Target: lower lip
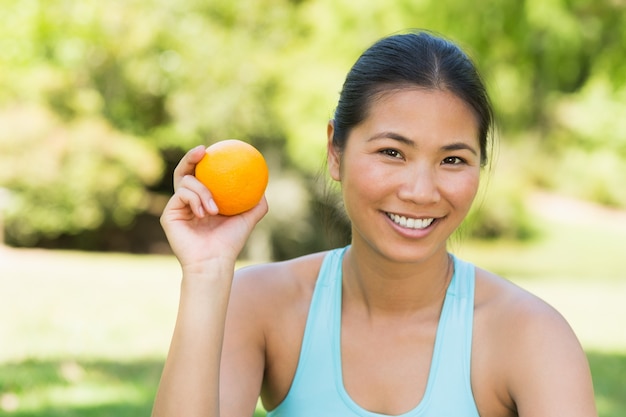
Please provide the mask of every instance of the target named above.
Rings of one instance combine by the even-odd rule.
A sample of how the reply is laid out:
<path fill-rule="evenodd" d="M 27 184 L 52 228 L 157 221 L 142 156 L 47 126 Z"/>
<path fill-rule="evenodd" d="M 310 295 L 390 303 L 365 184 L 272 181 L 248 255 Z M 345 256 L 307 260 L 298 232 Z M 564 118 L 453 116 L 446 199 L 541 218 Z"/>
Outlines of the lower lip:
<path fill-rule="evenodd" d="M 422 238 L 429 234 L 437 223 L 438 223 L 439 219 L 435 219 L 430 225 L 425 228 L 421 229 L 416 229 L 403 227 L 398 224 L 394 222 L 384 213 L 383 213 L 386 219 L 399 234 L 403 236 L 408 238 L 415 239 Z"/>

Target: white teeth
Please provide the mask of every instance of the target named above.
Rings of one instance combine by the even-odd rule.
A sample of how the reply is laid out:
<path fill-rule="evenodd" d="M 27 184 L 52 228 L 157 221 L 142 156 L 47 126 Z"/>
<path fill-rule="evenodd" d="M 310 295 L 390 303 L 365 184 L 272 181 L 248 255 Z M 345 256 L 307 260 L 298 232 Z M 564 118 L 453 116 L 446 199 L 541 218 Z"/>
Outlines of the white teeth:
<path fill-rule="evenodd" d="M 409 218 L 391 213 L 387 213 L 387 216 L 395 223 L 403 227 L 415 229 L 423 229 L 431 225 L 434 220 L 434 218 L 423 219 Z"/>

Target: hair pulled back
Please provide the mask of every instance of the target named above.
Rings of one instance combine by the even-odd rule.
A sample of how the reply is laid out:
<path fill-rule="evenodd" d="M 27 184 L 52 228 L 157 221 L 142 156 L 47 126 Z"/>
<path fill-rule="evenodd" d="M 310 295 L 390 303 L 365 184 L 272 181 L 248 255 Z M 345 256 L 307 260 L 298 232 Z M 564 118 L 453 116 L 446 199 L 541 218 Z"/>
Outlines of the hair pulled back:
<path fill-rule="evenodd" d="M 394 35 L 380 40 L 374 44 L 360 56 L 349 72 L 343 85 L 334 118 L 333 146 L 342 151 L 351 130 L 366 119 L 372 103 L 383 92 L 397 89 L 417 87 L 427 89 L 449 91 L 470 106 L 477 119 L 482 166 L 487 163 L 487 151 L 490 134 L 493 128 L 493 110 L 484 83 L 473 62 L 458 46 L 447 40 L 425 31 L 419 31 Z"/>

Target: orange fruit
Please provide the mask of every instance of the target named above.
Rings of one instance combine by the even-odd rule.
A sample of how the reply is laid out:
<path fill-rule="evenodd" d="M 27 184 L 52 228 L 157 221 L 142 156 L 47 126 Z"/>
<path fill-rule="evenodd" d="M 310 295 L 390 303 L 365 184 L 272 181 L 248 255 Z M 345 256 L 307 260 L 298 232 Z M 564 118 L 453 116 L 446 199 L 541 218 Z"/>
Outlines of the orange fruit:
<path fill-rule="evenodd" d="M 234 139 L 230 139 L 217 142 L 208 147 L 205 154 L 195 168 L 195 177 L 209 189 L 218 208 L 220 214 L 230 216 L 242 213 L 249 210 L 258 204 L 262 197 L 267 186 L 269 174 L 266 162 L 262 154 L 253 146 L 245 142 Z"/>

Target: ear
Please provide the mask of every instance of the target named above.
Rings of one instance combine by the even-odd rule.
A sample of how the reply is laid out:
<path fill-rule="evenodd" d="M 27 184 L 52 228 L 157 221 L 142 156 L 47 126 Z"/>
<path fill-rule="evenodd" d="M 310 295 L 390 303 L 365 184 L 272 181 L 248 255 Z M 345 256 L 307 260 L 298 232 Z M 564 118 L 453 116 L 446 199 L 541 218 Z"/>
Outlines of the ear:
<path fill-rule="evenodd" d="M 327 128 L 327 162 L 329 173 L 332 179 L 336 181 L 341 181 L 341 156 L 340 151 L 336 149 L 335 145 L 333 144 L 334 128 L 334 120 L 329 120 Z"/>

